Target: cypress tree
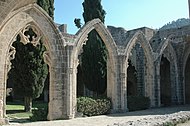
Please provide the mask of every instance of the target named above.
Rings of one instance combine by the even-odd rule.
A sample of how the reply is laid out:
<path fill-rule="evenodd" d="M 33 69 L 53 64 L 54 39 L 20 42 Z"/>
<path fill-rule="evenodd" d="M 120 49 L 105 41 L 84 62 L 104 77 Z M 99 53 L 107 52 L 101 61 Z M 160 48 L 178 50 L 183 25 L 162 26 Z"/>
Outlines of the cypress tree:
<path fill-rule="evenodd" d="M 20 41 L 20 37 L 18 34 L 17 39 L 13 44 L 13 48 L 14 46 L 16 50 L 15 58 L 12 60 L 11 61 L 12 64 L 11 69 L 8 76 L 13 81 L 14 85 L 14 93 L 21 96 L 24 96 L 24 101 L 25 111 L 31 111 L 32 105 L 32 99 L 38 98 L 42 92 L 44 87 L 44 83 L 47 77 L 48 73 L 48 67 L 45 63 L 43 59 L 43 54 L 45 50 L 45 48 L 40 40 L 40 44 L 35 47 L 30 43 L 29 43 L 25 45 L 21 42 Z"/>
<path fill-rule="evenodd" d="M 43 54 L 45 50 L 45 46 L 43 46 L 42 42 L 40 39 L 40 44 L 35 47 L 30 43 L 29 43 L 25 45 L 21 42 L 20 43 L 20 38 L 18 34 L 17 39 L 13 44 L 13 45 L 16 49 L 15 60 L 14 58 L 11 62 L 12 64 L 12 68 L 8 74 L 9 78 L 8 79 L 13 81 L 14 83 L 14 92 L 19 95 L 24 96 L 24 101 L 25 111 L 31 111 L 32 105 L 32 99 L 38 98 L 42 92 L 44 87 L 44 84 L 46 80 L 48 73 L 48 68 L 47 64 L 44 63 L 43 58 Z M 37 0 L 37 4 L 45 10 L 53 20 L 54 18 L 54 0 Z M 30 35 L 34 35 L 36 33 L 31 32 L 27 33 Z"/>
<path fill-rule="evenodd" d="M 52 17 L 53 20 L 54 18 L 54 0 L 37 0 L 37 4 L 41 7 L 48 13 L 50 17 Z"/>
<path fill-rule="evenodd" d="M 88 36 L 88 40 L 86 44 L 83 48 L 82 58 L 82 63 L 81 67 L 83 76 L 83 79 L 85 84 L 88 89 L 97 93 L 97 95 L 101 95 L 105 93 L 107 86 L 106 82 L 107 78 L 106 79 L 107 75 L 107 51 L 105 45 L 96 31 L 97 30 L 94 30 L 90 32 Z M 103 9 L 101 4 L 101 0 L 84 0 L 83 5 L 82 3 L 84 11 L 83 16 L 85 23 L 92 20 L 96 18 L 98 18 L 104 23 L 105 16 L 106 12 Z"/>
<path fill-rule="evenodd" d="M 99 18 L 104 24 L 105 20 L 105 17 L 106 13 L 101 4 L 101 0 L 84 0 L 84 2 L 82 3 L 84 11 L 83 13 L 83 17 L 86 24 L 89 20 L 90 21 L 94 19 L 97 18 Z"/>

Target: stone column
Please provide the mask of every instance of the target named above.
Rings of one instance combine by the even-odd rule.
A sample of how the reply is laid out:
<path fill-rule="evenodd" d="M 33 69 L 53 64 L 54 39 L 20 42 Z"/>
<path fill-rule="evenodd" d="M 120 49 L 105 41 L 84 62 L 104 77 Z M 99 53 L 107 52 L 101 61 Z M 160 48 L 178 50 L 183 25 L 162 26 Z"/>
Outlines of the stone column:
<path fill-rule="evenodd" d="M 115 112 L 117 112 L 118 108 L 118 103 L 119 105 L 118 99 L 118 95 L 119 97 L 118 92 L 119 94 L 118 89 L 119 88 L 118 83 L 117 77 L 118 73 L 117 62 L 113 64 L 113 62 L 109 61 L 111 60 L 109 58 L 107 61 L 107 97 L 111 99 L 112 103 L 112 110 L 113 114 Z M 117 56 L 114 58 L 117 59 Z"/>
<path fill-rule="evenodd" d="M 9 67 L 9 65 L 0 63 L 0 67 L 2 68 L 0 71 L 0 82 L 1 86 L 0 91 L 0 125 L 8 124 L 8 119 L 6 119 L 6 107 L 5 109 L 6 105 L 6 87 L 7 75 L 7 71 Z"/>
<path fill-rule="evenodd" d="M 175 48 L 174 46 L 176 53 L 177 57 L 177 61 L 178 75 L 178 84 L 176 88 L 177 88 L 176 93 L 177 99 L 176 97 L 177 103 L 177 104 L 181 104 L 185 103 L 184 94 L 185 96 L 184 91 L 184 87 L 185 89 L 184 84 L 185 83 L 183 69 L 184 65 L 183 60 L 183 55 L 184 55 L 183 53 L 185 49 L 185 45 L 183 44 L 179 44 L 181 45 L 175 45 Z"/>
<path fill-rule="evenodd" d="M 177 97 L 178 85 L 178 71 L 176 67 L 178 66 L 174 64 L 176 64 L 176 62 L 170 62 L 171 66 L 170 64 L 170 70 L 171 84 L 171 92 L 172 90 L 171 95 L 171 101 L 173 105 L 176 104 L 178 104 L 178 98 L 177 100 L 178 95 Z M 173 59 L 172 61 L 174 61 Z"/>
<path fill-rule="evenodd" d="M 49 91 L 50 89 L 49 98 L 49 107 L 48 120 L 62 119 L 65 118 L 64 115 L 63 111 L 65 111 L 64 108 L 64 100 L 63 98 L 65 94 L 64 95 L 64 91 L 63 84 L 64 84 L 63 79 L 62 72 L 61 74 L 62 69 L 61 67 L 55 66 L 54 65 L 49 67 L 50 73 L 50 82 Z"/>
<path fill-rule="evenodd" d="M 155 107 L 160 107 L 161 105 L 161 98 L 160 94 L 161 96 L 160 91 L 160 56 L 154 63 L 155 68 L 154 66 L 155 72 L 154 70 L 155 73 L 154 74 L 155 78 L 154 76 L 155 80 L 154 83 L 155 81 L 155 95 L 154 93 L 155 97 Z"/>
<path fill-rule="evenodd" d="M 65 64 L 64 55 L 54 56 L 50 57 L 50 54 L 47 52 L 45 52 L 44 55 L 45 62 L 49 65 L 50 78 L 49 95 L 49 101 L 48 120 L 63 119 L 67 118 L 66 107 L 66 102 L 65 98 L 67 94 L 67 91 L 65 85 L 66 85 L 65 80 L 66 75 L 65 68 Z M 63 53 L 62 50 L 56 50 L 61 54 Z"/>
<path fill-rule="evenodd" d="M 66 61 L 64 70 L 65 68 L 66 70 L 65 83 L 66 95 L 67 93 L 65 101 L 66 107 L 66 114 L 68 119 L 74 118 L 75 114 L 77 110 L 76 109 L 76 82 L 77 84 L 76 79 L 76 75 L 77 65 L 75 69 L 75 66 L 77 64 L 74 64 L 74 59 L 76 59 L 72 57 L 73 46 L 71 45 L 67 45 L 65 48 L 65 58 L 64 58 Z"/>
<path fill-rule="evenodd" d="M 118 108 L 117 108 L 119 112 L 124 112 L 128 111 L 127 104 L 127 69 L 126 56 L 122 55 L 119 55 L 118 58 L 118 72 L 117 76 L 118 88 Z"/>
<path fill-rule="evenodd" d="M 178 63 L 178 71 L 179 75 L 177 76 L 179 76 L 178 80 L 179 78 L 179 83 L 177 89 L 178 89 L 177 94 L 178 104 L 183 104 L 184 102 L 184 84 L 185 82 L 183 74 L 183 65 L 182 60 L 179 60 Z"/>
<path fill-rule="evenodd" d="M 0 125 L 6 124 L 8 123 L 8 119 L 6 117 L 6 95 L 7 81 L 7 77 L 8 73 L 11 68 L 11 63 L 10 61 L 15 58 L 15 55 L 16 51 L 14 47 L 10 46 L 10 49 L 8 54 L 6 55 L 0 55 L 6 59 L 4 60 L 0 63 L 0 69 L 1 67 L 0 74 L 0 82 L 1 86 L 0 91 Z M 1 60 L 3 59 L 2 57 Z"/>

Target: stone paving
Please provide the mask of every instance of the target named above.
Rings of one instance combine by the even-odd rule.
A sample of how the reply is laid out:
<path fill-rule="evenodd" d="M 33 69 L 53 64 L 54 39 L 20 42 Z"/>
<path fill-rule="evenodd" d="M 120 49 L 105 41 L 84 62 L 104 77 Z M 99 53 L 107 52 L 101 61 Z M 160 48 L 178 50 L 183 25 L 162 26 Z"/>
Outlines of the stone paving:
<path fill-rule="evenodd" d="M 183 123 L 176 125 L 179 126 L 190 126 L 190 121 Z"/>
<path fill-rule="evenodd" d="M 161 124 L 162 120 L 164 122 L 171 120 L 170 119 L 178 120 L 177 119 L 185 117 L 190 117 L 190 105 L 186 105 L 184 106 L 178 106 L 159 108 L 151 109 L 133 112 L 129 112 L 124 114 L 114 114 L 98 116 L 90 117 L 84 117 L 77 118 L 70 120 L 64 120 L 50 121 L 46 121 L 27 123 L 21 123 L 23 124 L 17 123 L 13 123 L 12 121 L 9 126 L 55 126 L 144 126 L 153 126 L 153 124 Z M 152 124 L 150 123 L 143 123 L 146 122 L 152 122 Z M 137 123 L 135 122 L 143 122 L 141 123 Z"/>

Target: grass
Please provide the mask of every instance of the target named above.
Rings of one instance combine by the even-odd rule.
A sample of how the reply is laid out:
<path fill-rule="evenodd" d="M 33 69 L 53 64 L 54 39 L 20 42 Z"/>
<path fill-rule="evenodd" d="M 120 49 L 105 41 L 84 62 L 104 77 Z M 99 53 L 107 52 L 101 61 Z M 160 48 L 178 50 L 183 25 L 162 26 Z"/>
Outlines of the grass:
<path fill-rule="evenodd" d="M 30 121 L 29 119 L 31 115 L 32 117 L 32 112 L 26 112 L 24 111 L 24 107 L 22 102 L 7 102 L 6 109 L 6 111 L 7 117 L 11 120 L 15 122 L 26 122 Z M 36 108 L 41 108 L 48 105 L 46 104 L 48 103 L 38 102 L 33 102 L 33 109 Z"/>

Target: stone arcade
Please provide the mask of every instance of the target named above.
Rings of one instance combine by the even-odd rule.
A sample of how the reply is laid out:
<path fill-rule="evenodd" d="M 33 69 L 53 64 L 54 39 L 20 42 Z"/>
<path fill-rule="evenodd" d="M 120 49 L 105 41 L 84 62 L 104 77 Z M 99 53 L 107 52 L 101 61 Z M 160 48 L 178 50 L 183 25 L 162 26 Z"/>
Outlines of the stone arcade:
<path fill-rule="evenodd" d="M 108 60 L 107 65 L 108 69 L 107 74 L 107 96 L 111 98 L 113 106 L 112 109 L 113 112 L 124 112 L 128 111 L 127 106 L 127 96 L 130 89 L 135 91 L 136 94 L 140 94 L 149 97 L 151 101 L 151 107 L 159 107 L 163 105 L 183 104 L 190 103 L 190 80 L 188 67 L 190 69 L 190 26 L 187 26 L 175 29 L 161 30 L 160 31 L 144 27 L 129 31 L 119 28 L 111 27 L 110 25 L 107 29 L 99 19 L 94 19 L 86 24 L 74 35 L 66 34 L 63 29 L 59 29 L 44 10 L 39 7 L 35 2 L 35 0 L 0 0 L 0 81 L 0 124 L 6 123 L 6 113 L 5 108 L 6 102 L 6 88 L 7 74 L 10 69 L 10 62 L 11 58 L 14 58 L 15 49 L 11 46 L 18 34 L 22 34 L 24 39 L 25 37 L 22 32 L 28 27 L 29 27 L 39 34 L 42 39 L 47 49 L 46 53 L 44 55 L 45 61 L 49 66 L 50 80 L 48 120 L 63 119 L 69 119 L 74 118 L 76 110 L 76 97 L 78 56 L 83 45 L 86 41 L 90 32 L 94 29 L 96 30 L 104 42 L 108 51 Z M 130 66 L 133 66 L 136 72 L 136 79 L 131 79 L 131 75 L 127 75 Z M 27 38 L 22 41 L 27 43 Z"/>

